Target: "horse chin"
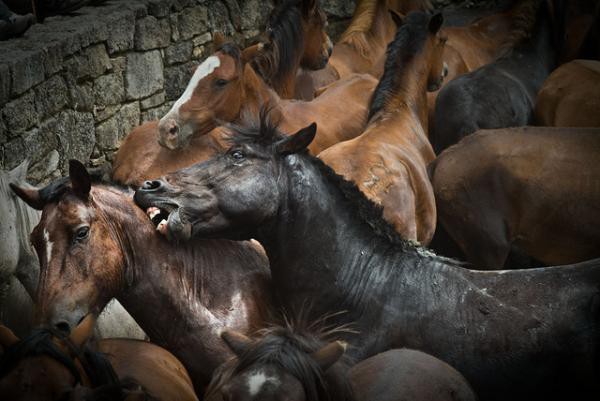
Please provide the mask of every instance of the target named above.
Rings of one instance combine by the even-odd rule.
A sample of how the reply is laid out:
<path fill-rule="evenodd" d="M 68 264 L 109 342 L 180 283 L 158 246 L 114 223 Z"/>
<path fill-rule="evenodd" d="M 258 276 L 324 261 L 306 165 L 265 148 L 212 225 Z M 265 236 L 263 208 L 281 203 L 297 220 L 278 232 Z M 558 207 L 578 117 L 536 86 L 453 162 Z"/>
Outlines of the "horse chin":
<path fill-rule="evenodd" d="M 191 239 L 192 235 L 192 224 L 188 222 L 182 221 L 179 208 L 169 214 L 166 224 L 166 234 L 168 239 L 172 240 L 183 241 L 187 241 Z"/>

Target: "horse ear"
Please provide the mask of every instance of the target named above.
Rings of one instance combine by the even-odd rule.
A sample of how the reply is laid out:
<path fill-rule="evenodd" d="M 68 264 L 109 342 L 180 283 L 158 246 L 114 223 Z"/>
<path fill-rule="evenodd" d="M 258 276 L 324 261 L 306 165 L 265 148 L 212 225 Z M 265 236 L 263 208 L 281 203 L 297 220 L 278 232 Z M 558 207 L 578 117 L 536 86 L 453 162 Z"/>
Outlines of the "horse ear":
<path fill-rule="evenodd" d="M 301 129 L 294 134 L 283 139 L 276 143 L 276 149 L 277 153 L 284 155 L 292 154 L 297 153 L 307 148 L 313 140 L 316 134 L 317 125 L 314 121 L 313 123 L 306 127 Z"/>
<path fill-rule="evenodd" d="M 69 336 L 69 340 L 77 347 L 79 348 L 92 336 L 94 327 L 96 322 L 96 317 L 92 314 L 88 314 L 81 322 L 78 326 L 74 328 Z"/>
<path fill-rule="evenodd" d="M 217 49 L 221 47 L 226 41 L 225 37 L 222 32 L 217 31 L 213 33 L 213 43 L 214 49 Z"/>
<path fill-rule="evenodd" d="M 91 178 L 84 165 L 80 162 L 76 160 L 72 159 L 69 162 L 69 176 L 71 183 L 72 188 L 75 193 L 80 197 L 84 199 L 88 198 L 91 187 Z"/>
<path fill-rule="evenodd" d="M 404 15 L 392 9 L 387 10 L 389 11 L 390 15 L 396 26 L 398 28 L 403 25 Z"/>
<path fill-rule="evenodd" d="M 20 341 L 18 337 L 7 327 L 3 325 L 0 325 L 0 345 L 5 349 L 16 343 Z"/>
<path fill-rule="evenodd" d="M 13 192 L 27 204 L 31 207 L 37 210 L 43 210 L 45 203 L 42 201 L 39 190 L 37 188 L 31 187 L 20 186 L 14 183 L 8 183 Z"/>
<path fill-rule="evenodd" d="M 9 172 L 9 175 L 11 179 L 11 181 L 24 181 L 26 178 L 28 168 L 29 164 L 30 163 L 28 159 L 25 159 L 22 163 Z"/>
<path fill-rule="evenodd" d="M 256 44 L 246 48 L 242 51 L 241 60 L 244 65 L 256 57 L 264 48 L 264 43 L 260 42 Z"/>
<path fill-rule="evenodd" d="M 231 350 L 238 356 L 242 355 L 250 346 L 252 342 L 248 337 L 242 334 L 235 331 L 228 330 L 221 332 L 221 337 Z"/>
<path fill-rule="evenodd" d="M 340 359 L 339 358 L 344 354 L 347 347 L 347 343 L 340 341 L 335 341 L 330 343 L 318 350 L 311 354 L 311 356 L 317 363 L 324 372 Z"/>
<path fill-rule="evenodd" d="M 435 13 L 431 18 L 429 22 L 429 26 L 428 26 L 430 33 L 435 34 L 438 32 L 442 25 L 444 21 L 444 19 L 442 13 Z"/>

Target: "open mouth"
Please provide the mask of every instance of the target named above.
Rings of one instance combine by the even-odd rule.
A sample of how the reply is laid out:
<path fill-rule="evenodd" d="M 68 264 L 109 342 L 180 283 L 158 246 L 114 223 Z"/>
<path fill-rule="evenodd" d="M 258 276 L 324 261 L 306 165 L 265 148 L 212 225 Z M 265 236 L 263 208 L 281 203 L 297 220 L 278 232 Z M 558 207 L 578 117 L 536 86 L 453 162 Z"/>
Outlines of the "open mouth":
<path fill-rule="evenodd" d="M 156 228 L 161 234 L 166 235 L 169 222 L 171 215 L 179 209 L 174 205 L 166 204 L 159 207 L 155 206 L 151 206 L 146 209 L 146 213 L 149 218 L 152 222 Z"/>

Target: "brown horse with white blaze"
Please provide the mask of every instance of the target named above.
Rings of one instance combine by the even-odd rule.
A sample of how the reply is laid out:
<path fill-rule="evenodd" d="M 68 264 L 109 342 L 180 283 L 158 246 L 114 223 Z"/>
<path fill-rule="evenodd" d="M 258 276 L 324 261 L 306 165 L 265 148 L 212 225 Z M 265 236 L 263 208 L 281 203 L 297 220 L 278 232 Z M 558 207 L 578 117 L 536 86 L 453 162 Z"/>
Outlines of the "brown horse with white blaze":
<path fill-rule="evenodd" d="M 72 401 L 115 400 L 133 401 L 140 400 L 169 401 L 173 400 L 188 401 L 197 401 L 191 380 L 184 366 L 169 352 L 149 342 L 129 339 L 102 339 L 92 347 L 86 344 L 92 335 L 95 321 L 89 314 L 72 332 L 68 337 L 60 332 L 49 329 L 37 329 L 21 341 L 8 327 L 0 326 L 0 347 L 4 349 L 0 354 L 0 394 L 4 401 Z"/>
<path fill-rule="evenodd" d="M 99 312 L 111 298 L 116 297 L 140 325 L 152 341 L 174 353 L 190 372 L 198 390 L 209 381 L 214 368 L 228 358 L 228 351 L 218 335 L 225 328 L 238 327 L 243 333 L 259 328 L 269 312 L 270 282 L 267 260 L 262 249 L 252 242 L 237 243 L 228 241 L 200 241 L 193 246 L 171 244 L 159 235 L 146 215 L 134 205 L 130 192 L 106 185 L 91 185 L 91 179 L 81 162 L 71 161 L 69 178 L 57 180 L 41 190 L 12 186 L 16 193 L 31 206 L 42 211 L 42 218 L 30 236 L 41 263 L 41 274 L 37 297 L 40 321 L 67 332 L 86 314 Z"/>
<path fill-rule="evenodd" d="M 396 37 L 389 47 L 384 74 L 371 101 L 369 125 L 363 134 L 356 138 L 332 146 L 318 156 L 339 174 L 356 183 L 363 193 L 377 204 L 383 206 L 384 216 L 403 237 L 426 244 L 431 240 L 435 227 L 435 202 L 426 167 L 435 157 L 427 138 L 427 105 L 426 90 L 437 88 L 443 79 L 443 66 L 442 57 L 445 39 L 439 32 L 443 19 L 441 13 L 429 18 L 425 13 L 413 12 L 407 16 L 400 26 Z"/>

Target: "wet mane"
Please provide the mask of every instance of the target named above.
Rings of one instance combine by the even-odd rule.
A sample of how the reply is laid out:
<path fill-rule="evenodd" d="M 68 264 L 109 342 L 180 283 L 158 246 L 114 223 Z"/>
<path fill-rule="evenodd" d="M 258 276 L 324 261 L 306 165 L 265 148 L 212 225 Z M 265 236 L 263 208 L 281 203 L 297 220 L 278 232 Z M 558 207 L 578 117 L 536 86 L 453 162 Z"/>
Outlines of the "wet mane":
<path fill-rule="evenodd" d="M 395 38 L 388 46 L 386 53 L 384 72 L 375 90 L 371 99 L 368 118 L 369 120 L 377 113 L 385 108 L 387 103 L 398 92 L 398 87 L 406 75 L 406 67 L 413 59 L 422 50 L 429 33 L 427 26 L 429 19 L 429 15 L 423 12 L 411 12 L 404 20 L 403 24 L 398 28 Z"/>
<path fill-rule="evenodd" d="M 46 355 L 60 363 L 69 370 L 77 382 L 81 383 L 81 376 L 74 362 L 73 358 L 66 354 L 52 341 L 53 337 L 59 338 L 69 348 L 80 355 L 79 359 L 87 375 L 91 381 L 93 386 L 112 385 L 120 383 L 111 364 L 103 354 L 93 351 L 87 347 L 82 352 L 74 346 L 66 336 L 60 332 L 47 328 L 35 330 L 26 338 L 8 347 L 0 358 L 0 377 L 4 377 L 13 369 L 17 366 L 20 360 L 29 357 Z"/>
<path fill-rule="evenodd" d="M 285 78 L 292 74 L 294 69 L 298 66 L 304 45 L 304 39 L 302 29 L 302 21 L 301 0 L 285 0 L 274 9 L 268 19 L 266 31 L 267 31 L 269 41 L 265 45 L 265 50 L 259 53 L 253 60 L 251 64 L 254 69 L 271 88 L 278 88 L 282 85 Z"/>
<path fill-rule="evenodd" d="M 387 6 L 387 0 L 359 0 L 353 15 L 351 23 L 348 27 L 342 34 L 339 43 L 344 43 L 349 45 L 356 49 L 362 57 L 367 58 L 368 56 L 368 45 L 366 35 L 371 31 L 377 13 L 378 7 L 383 7 Z"/>
<path fill-rule="evenodd" d="M 319 171 L 326 179 L 328 183 L 339 189 L 345 198 L 360 218 L 364 222 L 370 227 L 375 235 L 398 247 L 405 252 L 414 252 L 423 257 L 430 257 L 448 264 L 459 266 L 466 266 L 463 262 L 437 255 L 430 250 L 414 242 L 403 238 L 390 223 L 383 218 L 383 207 L 374 203 L 363 194 L 355 183 L 347 180 L 342 176 L 338 174 L 321 160 L 305 151 L 299 154 Z M 252 143 L 267 147 L 271 146 L 279 140 L 287 137 L 278 129 L 277 122 L 269 119 L 269 111 L 263 108 L 260 114 L 260 121 L 246 121 L 243 127 L 231 124 L 231 134 L 230 141 L 237 144 Z"/>
<path fill-rule="evenodd" d="M 251 346 L 241 355 L 218 368 L 207 390 L 206 399 L 210 399 L 212 394 L 217 392 L 222 386 L 235 375 L 257 365 L 273 365 L 292 375 L 302 384 L 306 397 L 306 401 L 351 401 L 355 400 L 351 386 L 349 382 L 347 372 L 352 363 L 347 357 L 343 357 L 324 373 L 310 354 L 318 350 L 330 342 L 335 340 L 338 334 L 348 332 L 346 326 L 336 327 L 326 326 L 327 317 L 311 322 L 305 319 L 306 313 L 300 313 L 299 317 L 292 321 L 285 319 L 283 325 L 273 325 L 259 331 Z"/>

